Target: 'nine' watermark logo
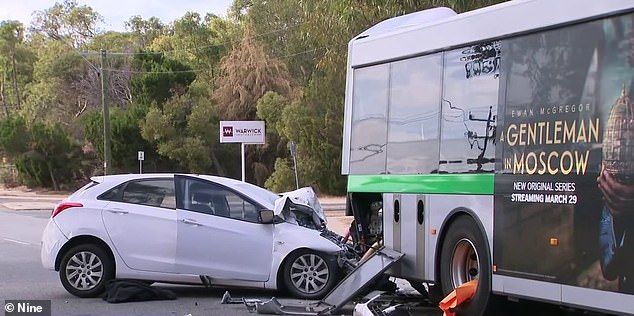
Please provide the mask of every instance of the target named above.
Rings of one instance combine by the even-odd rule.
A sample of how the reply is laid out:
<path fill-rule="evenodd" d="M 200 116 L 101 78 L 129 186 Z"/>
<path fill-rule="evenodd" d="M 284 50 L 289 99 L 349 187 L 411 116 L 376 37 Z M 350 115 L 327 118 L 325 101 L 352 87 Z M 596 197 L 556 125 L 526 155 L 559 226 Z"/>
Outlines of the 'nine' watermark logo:
<path fill-rule="evenodd" d="M 5 316 L 51 316 L 51 300 L 5 300 L 4 303 Z"/>

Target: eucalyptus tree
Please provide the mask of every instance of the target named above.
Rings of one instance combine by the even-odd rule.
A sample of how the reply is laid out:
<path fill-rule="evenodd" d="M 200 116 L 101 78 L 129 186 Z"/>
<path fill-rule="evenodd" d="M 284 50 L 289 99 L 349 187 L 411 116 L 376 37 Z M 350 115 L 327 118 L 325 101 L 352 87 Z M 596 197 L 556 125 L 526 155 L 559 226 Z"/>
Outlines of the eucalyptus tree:
<path fill-rule="evenodd" d="M 3 71 L 3 75 L 0 79 L 0 98 L 3 104 L 5 113 L 8 117 L 8 100 L 5 94 L 5 81 L 7 77 L 6 74 L 10 72 L 13 88 L 13 97 L 15 105 L 19 108 L 21 104 L 19 88 L 18 87 L 18 72 L 16 52 L 18 48 L 18 45 L 22 44 L 24 40 L 24 27 L 19 21 L 4 21 L 0 23 L 0 54 L 2 54 L 2 58 L 7 62 L 2 64 Z M 11 71 L 6 71 L 8 67 Z"/>
<path fill-rule="evenodd" d="M 256 111 L 257 101 L 268 92 L 275 92 L 285 97 L 293 98 L 297 91 L 293 88 L 290 76 L 285 65 L 277 59 L 270 57 L 265 51 L 263 47 L 256 39 L 255 35 L 251 29 L 247 27 L 241 40 L 221 61 L 219 76 L 214 79 L 216 84 L 211 96 L 215 103 L 218 115 L 221 120 L 257 120 Z M 267 144 L 263 146 L 255 146 L 247 148 L 246 164 L 249 168 L 246 173 L 248 179 L 263 184 L 264 180 L 272 171 L 280 139 L 274 137 L 267 140 Z M 252 171 L 257 169 L 257 179 Z"/>
<path fill-rule="evenodd" d="M 134 15 L 129 20 L 124 23 L 126 28 L 134 37 L 139 47 L 144 48 L 150 47 L 155 39 L 161 36 L 169 34 L 169 27 L 158 18 L 153 16 L 146 20 L 145 20 L 139 15 Z"/>
<path fill-rule="evenodd" d="M 89 6 L 81 5 L 75 0 L 65 0 L 62 2 L 57 2 L 51 7 L 47 9 L 35 12 L 33 21 L 30 29 L 32 33 L 39 34 L 47 38 L 61 40 L 65 41 L 74 48 L 80 48 L 98 34 L 97 24 L 103 21 L 103 17 Z"/>
<path fill-rule="evenodd" d="M 232 51 L 222 59 L 220 67 L 220 74 L 216 79 L 216 88 L 213 92 L 212 97 L 217 103 L 217 108 L 220 118 L 226 120 L 251 120 L 256 118 L 256 104 L 259 98 L 269 91 L 273 91 L 285 96 L 291 95 L 293 91 L 291 85 L 290 77 L 284 64 L 278 60 L 270 57 L 264 50 L 261 44 L 257 42 L 251 29 L 247 28 L 240 43 L 235 46 Z"/>
<path fill-rule="evenodd" d="M 344 0 L 304 1 L 292 2 L 280 0 L 236 0 L 232 8 L 232 16 L 238 20 L 251 25 L 261 37 L 267 51 L 285 61 L 291 70 L 293 81 L 301 83 L 302 89 L 301 98 L 293 99 L 285 105 L 277 129 L 281 137 L 295 142 L 304 184 L 313 186 L 325 193 L 345 193 L 345 180 L 340 174 L 341 138 L 345 84 L 347 42 L 359 33 L 384 19 L 438 6 L 448 6 L 459 12 L 495 3 L 501 1 L 419 0 L 408 0 L 387 2 L 382 0 L 368 0 L 360 1 Z M 287 183 L 281 178 L 288 177 L 288 160 L 282 156 L 269 183 Z"/>

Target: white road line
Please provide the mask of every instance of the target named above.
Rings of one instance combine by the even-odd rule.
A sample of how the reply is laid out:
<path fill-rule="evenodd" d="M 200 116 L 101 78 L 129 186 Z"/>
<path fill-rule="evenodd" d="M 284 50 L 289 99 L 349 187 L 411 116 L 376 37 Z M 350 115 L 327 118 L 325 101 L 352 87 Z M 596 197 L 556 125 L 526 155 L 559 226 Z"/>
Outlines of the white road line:
<path fill-rule="evenodd" d="M 16 243 L 24 245 L 30 245 L 30 243 L 17 240 L 8 238 L 2 238 L 7 241 Z"/>

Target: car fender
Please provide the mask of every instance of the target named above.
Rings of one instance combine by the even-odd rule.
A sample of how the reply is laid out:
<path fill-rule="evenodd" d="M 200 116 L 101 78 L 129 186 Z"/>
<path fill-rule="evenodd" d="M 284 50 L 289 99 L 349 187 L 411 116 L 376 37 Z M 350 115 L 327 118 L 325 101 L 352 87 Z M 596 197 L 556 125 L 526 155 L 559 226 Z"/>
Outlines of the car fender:
<path fill-rule="evenodd" d="M 300 249 L 309 249 L 325 253 L 331 254 L 335 256 L 342 250 L 340 246 L 329 240 L 321 236 L 321 231 L 316 230 L 303 227 L 293 224 L 284 222 L 275 225 L 273 241 L 273 262 L 269 280 L 265 284 L 265 288 L 277 289 L 278 279 L 277 281 L 278 272 L 281 268 L 285 258 L 294 251 Z"/>
<path fill-rule="evenodd" d="M 65 210 L 57 215 L 53 219 L 61 231 L 69 240 L 77 236 L 87 235 L 96 237 L 101 239 L 106 243 L 110 244 L 102 218 L 102 212 L 101 208 L 76 207 Z"/>
<path fill-rule="evenodd" d="M 107 203 L 102 204 L 97 207 L 79 207 L 67 209 L 55 216 L 53 220 L 61 232 L 66 238 L 64 245 L 73 241 L 74 237 L 85 236 L 91 236 L 99 239 L 107 245 L 114 256 L 117 275 L 125 269 L 125 265 L 113 246 L 104 226 L 102 218 L 102 209 Z M 64 249 L 63 244 L 59 249 Z M 58 253 L 57 256 L 63 255 Z"/>

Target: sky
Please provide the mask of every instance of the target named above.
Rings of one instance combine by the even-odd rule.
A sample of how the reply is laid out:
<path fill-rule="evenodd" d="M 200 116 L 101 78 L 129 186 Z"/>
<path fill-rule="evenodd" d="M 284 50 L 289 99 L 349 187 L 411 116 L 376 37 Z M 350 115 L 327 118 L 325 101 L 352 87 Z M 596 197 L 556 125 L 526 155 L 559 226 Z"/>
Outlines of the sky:
<path fill-rule="evenodd" d="M 107 31 L 125 31 L 124 22 L 133 16 L 140 15 L 144 20 L 153 16 L 157 17 L 164 23 L 169 23 L 183 16 L 186 12 L 193 11 L 201 14 L 212 13 L 222 17 L 227 17 L 227 10 L 234 0 L 77 0 L 80 6 L 87 5 L 103 16 L 105 22 L 97 27 Z M 62 4 L 63 0 L 0 0 L 0 21 L 9 20 L 17 20 L 21 22 L 28 28 L 33 18 L 33 12 L 46 10 L 54 6 L 57 1 Z"/>

